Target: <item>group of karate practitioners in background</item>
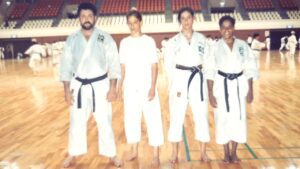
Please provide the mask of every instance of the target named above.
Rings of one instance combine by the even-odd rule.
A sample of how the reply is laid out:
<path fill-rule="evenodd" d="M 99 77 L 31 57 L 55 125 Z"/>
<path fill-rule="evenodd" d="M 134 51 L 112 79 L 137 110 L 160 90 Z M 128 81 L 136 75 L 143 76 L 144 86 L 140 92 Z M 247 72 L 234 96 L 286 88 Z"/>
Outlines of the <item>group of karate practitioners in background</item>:
<path fill-rule="evenodd" d="M 66 42 L 61 62 L 60 79 L 64 85 L 65 100 L 70 106 L 70 123 L 68 156 L 64 162 L 64 167 L 68 167 L 75 163 L 76 156 L 87 153 L 87 122 L 91 112 L 96 119 L 99 135 L 99 153 L 109 158 L 112 163 L 119 168 L 123 162 L 116 157 L 116 148 L 112 126 L 112 111 L 111 102 L 117 100 L 118 96 L 124 100 L 124 122 L 127 141 L 132 147 L 132 151 L 127 160 L 138 159 L 138 144 L 141 139 L 141 118 L 143 112 L 148 133 L 149 145 L 153 147 L 153 156 L 152 165 L 158 166 L 160 162 L 159 157 L 159 148 L 164 142 L 160 103 L 157 91 L 158 58 L 154 39 L 141 32 L 142 22 L 141 13 L 136 10 L 132 10 L 126 15 L 130 35 L 121 41 L 119 55 L 115 41 L 110 35 L 94 27 L 97 13 L 95 5 L 88 3 L 81 3 L 78 8 L 78 14 L 81 25 L 81 29 L 69 36 Z M 194 11 L 188 7 L 183 7 L 178 14 L 178 20 L 183 29 L 168 41 L 165 50 L 165 66 L 169 81 L 169 96 L 170 126 L 167 139 L 172 143 L 172 152 L 170 160 L 172 164 L 178 163 L 178 155 L 179 143 L 182 139 L 183 124 L 187 106 L 190 105 L 193 113 L 195 132 L 195 139 L 201 143 L 201 160 L 205 162 L 209 161 L 206 151 L 206 145 L 210 140 L 208 117 L 208 101 L 214 107 L 216 131 L 216 143 L 224 145 L 224 163 L 235 163 L 240 162 L 236 153 L 238 144 L 247 142 L 246 102 L 252 103 L 253 97 L 252 80 L 258 77 L 258 71 L 255 59 L 247 43 L 243 41 L 233 37 L 235 21 L 231 16 L 223 16 L 219 21 L 220 31 L 222 37 L 213 47 L 209 46 L 205 37 L 200 33 L 193 31 Z"/>

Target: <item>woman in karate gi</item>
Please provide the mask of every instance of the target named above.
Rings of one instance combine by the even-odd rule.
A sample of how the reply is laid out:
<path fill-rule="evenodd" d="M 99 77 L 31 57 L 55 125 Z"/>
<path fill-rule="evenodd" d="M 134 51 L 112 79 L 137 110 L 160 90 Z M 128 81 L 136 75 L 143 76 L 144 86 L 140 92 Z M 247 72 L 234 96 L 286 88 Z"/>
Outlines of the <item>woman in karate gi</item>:
<path fill-rule="evenodd" d="M 169 98 L 170 120 L 170 126 L 168 135 L 168 139 L 172 144 L 172 153 L 170 161 L 173 164 L 178 162 L 178 154 L 179 144 L 182 140 L 183 127 L 187 106 L 190 105 L 192 109 L 195 129 L 195 139 L 201 143 L 201 155 L 200 159 L 205 162 L 210 161 L 206 153 L 206 145 L 210 140 L 208 118 L 208 112 L 207 89 L 205 74 L 203 70 L 205 66 L 204 62 L 208 56 L 209 48 L 209 44 L 208 44 L 205 36 L 193 30 L 194 12 L 190 7 L 184 7 L 179 10 L 178 16 L 178 20 L 181 25 L 182 30 L 168 41 L 166 48 L 165 61 L 166 68 L 169 81 Z"/>
<path fill-rule="evenodd" d="M 245 41 L 235 38 L 233 34 L 234 30 L 235 20 L 230 16 L 224 16 L 219 20 L 220 32 L 223 38 L 216 43 L 212 51 L 212 54 L 207 63 L 207 71 L 208 87 L 210 104 L 215 108 L 216 142 L 224 146 L 224 163 L 238 163 L 239 161 L 236 151 L 239 143 L 241 144 L 247 142 L 247 129 L 246 102 L 251 103 L 253 99 L 253 95 L 252 80 L 258 77 L 258 71 L 255 59 L 253 55 L 252 51 Z M 231 142 L 231 150 L 229 145 Z"/>
<path fill-rule="evenodd" d="M 122 88 L 124 88 L 124 105 L 125 113 L 124 117 L 125 131 L 127 142 L 132 145 L 132 153 L 127 160 L 135 160 L 138 156 L 138 144 L 141 139 L 141 122 L 142 114 L 143 112 L 148 133 L 149 143 L 153 148 L 153 154 L 152 165 L 157 166 L 159 165 L 159 146 L 163 144 L 163 134 L 161 114 L 159 99 L 156 87 L 158 68 L 158 54 L 157 56 L 155 41 L 151 37 L 146 35 L 141 32 L 142 22 L 142 18 L 141 13 L 135 10 L 131 10 L 126 17 L 128 26 L 130 30 L 130 36 L 123 39 L 120 44 L 120 59 L 122 74 L 122 78 L 119 84 L 119 94 L 122 95 Z"/>

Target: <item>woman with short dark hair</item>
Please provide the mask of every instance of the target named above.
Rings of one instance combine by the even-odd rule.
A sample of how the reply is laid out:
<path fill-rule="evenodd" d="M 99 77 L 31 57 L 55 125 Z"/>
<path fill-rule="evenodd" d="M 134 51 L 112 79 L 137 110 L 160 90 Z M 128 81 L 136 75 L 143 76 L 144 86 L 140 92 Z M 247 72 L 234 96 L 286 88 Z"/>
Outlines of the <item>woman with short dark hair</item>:
<path fill-rule="evenodd" d="M 122 88 L 124 88 L 124 122 L 127 141 L 132 147 L 132 153 L 128 159 L 129 161 L 136 159 L 138 156 L 138 144 L 141 139 L 141 119 L 143 114 L 147 128 L 148 133 L 149 143 L 153 148 L 154 152 L 153 153 L 152 166 L 158 166 L 160 162 L 159 157 L 159 146 L 163 144 L 163 132 L 160 105 L 156 87 L 158 68 L 158 56 L 156 50 L 156 45 L 154 39 L 149 36 L 144 34 L 141 32 L 142 22 L 142 16 L 140 12 L 136 10 L 131 10 L 126 16 L 128 26 L 130 30 L 130 35 L 127 37 L 121 40 L 120 47 L 120 60 L 122 72 L 122 78 L 119 84 L 119 94 L 122 94 Z"/>

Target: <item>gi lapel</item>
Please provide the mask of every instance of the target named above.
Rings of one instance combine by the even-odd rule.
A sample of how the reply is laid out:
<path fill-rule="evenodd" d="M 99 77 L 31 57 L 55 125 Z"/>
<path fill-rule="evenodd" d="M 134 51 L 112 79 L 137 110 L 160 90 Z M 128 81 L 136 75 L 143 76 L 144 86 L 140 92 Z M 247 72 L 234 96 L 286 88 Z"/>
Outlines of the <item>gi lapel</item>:
<path fill-rule="evenodd" d="M 83 66 L 85 61 L 88 57 L 89 55 L 90 57 L 92 46 L 92 44 L 94 40 L 94 35 L 96 30 L 94 30 L 93 34 L 91 36 L 88 41 L 85 50 L 84 48 L 83 56 L 81 58 L 80 62 L 76 71 L 77 76 L 79 74 L 80 74 L 81 71 L 82 73 Z"/>

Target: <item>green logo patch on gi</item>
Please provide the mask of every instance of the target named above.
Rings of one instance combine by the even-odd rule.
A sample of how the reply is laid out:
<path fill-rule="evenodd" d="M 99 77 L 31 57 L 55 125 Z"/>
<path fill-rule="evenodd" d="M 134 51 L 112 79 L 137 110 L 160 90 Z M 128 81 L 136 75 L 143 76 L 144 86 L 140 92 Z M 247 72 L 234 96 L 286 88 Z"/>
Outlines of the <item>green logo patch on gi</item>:
<path fill-rule="evenodd" d="M 199 43 L 198 48 L 198 52 L 201 52 L 199 53 L 204 54 L 204 48 L 202 43 Z"/>
<path fill-rule="evenodd" d="M 100 34 L 99 34 L 97 38 L 97 41 L 100 42 L 104 42 L 104 36 Z"/>
<path fill-rule="evenodd" d="M 241 56 L 244 56 L 244 48 L 243 47 L 239 47 L 239 52 Z"/>

